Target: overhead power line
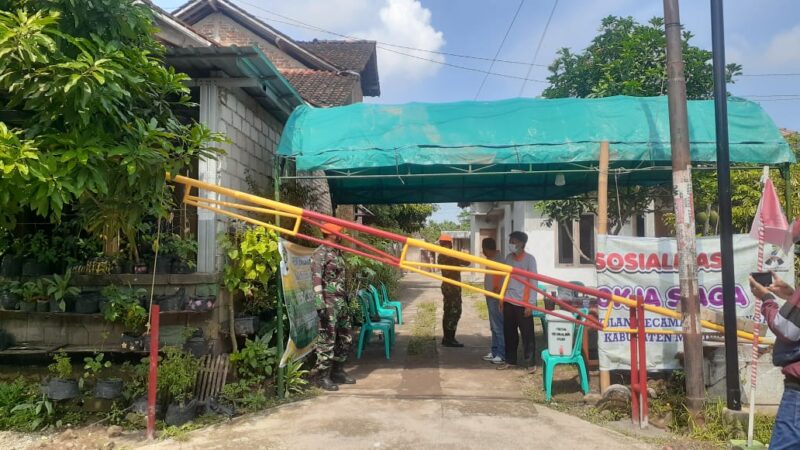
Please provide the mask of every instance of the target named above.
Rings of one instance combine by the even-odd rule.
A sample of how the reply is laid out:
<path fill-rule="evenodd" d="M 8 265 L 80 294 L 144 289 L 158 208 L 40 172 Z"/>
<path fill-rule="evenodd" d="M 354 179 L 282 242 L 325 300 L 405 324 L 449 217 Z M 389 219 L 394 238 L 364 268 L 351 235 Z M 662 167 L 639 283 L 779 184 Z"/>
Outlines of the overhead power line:
<path fill-rule="evenodd" d="M 525 2 L 525 0 L 521 0 L 518 6 L 515 11 L 511 21 L 508 26 L 495 54 L 490 64 L 489 68 L 487 72 L 484 76 L 474 97 L 475 100 L 477 100 L 488 77 L 490 72 L 491 72 L 498 57 L 518 16 L 521 9 Z"/>
<path fill-rule="evenodd" d="M 527 83 L 527 79 L 530 75 L 531 70 L 535 64 L 543 43 L 544 39 L 546 35 L 551 22 L 559 0 L 555 0 L 552 8 L 541 35 L 532 59 L 531 63 L 525 76 L 526 80 L 524 80 L 520 89 L 518 96 L 521 97 L 523 94 Z"/>
<path fill-rule="evenodd" d="M 442 61 L 435 60 L 395 50 L 378 45 L 377 47 L 383 50 L 405 56 L 428 62 L 450 67 L 484 74 L 487 76 L 489 75 L 502 77 L 511 79 L 522 80 L 530 82 L 543 83 L 549 83 L 545 80 L 527 78 L 520 76 L 489 71 L 472 67 L 458 65 Z"/>
<path fill-rule="evenodd" d="M 323 33 L 351 40 L 361 40 L 365 38 L 336 32 L 269 10 L 247 1 L 237 0 L 237 2 L 286 20 L 283 20 L 255 15 L 256 18 L 270 22 L 279 23 Z M 481 61 L 495 61 L 495 63 L 502 63 L 515 65 L 541 67 L 550 67 L 546 64 L 531 64 L 530 62 L 495 58 L 426 49 L 392 43 L 373 40 L 378 45 L 383 46 L 383 50 L 390 51 L 386 47 L 400 48 L 401 49 L 466 59 Z M 398 54 L 467 70 L 484 73 L 488 72 L 492 75 L 517 79 L 524 79 L 529 78 L 492 72 L 453 64 L 449 64 L 399 51 L 392 51 Z M 744 73 L 736 76 L 749 77 L 800 77 L 800 73 Z M 527 81 L 539 81 L 529 79 Z"/>
<path fill-rule="evenodd" d="M 238 2 L 264 12 L 281 18 L 286 20 L 281 20 L 269 17 L 265 17 L 255 16 L 260 19 L 289 25 L 301 28 L 317 31 L 351 40 L 362 40 L 365 38 L 341 33 L 330 30 L 289 17 L 248 2 L 239 0 Z M 446 56 L 483 61 L 492 61 L 492 58 L 479 56 L 433 50 L 403 45 L 375 40 L 376 44 L 391 47 Z M 529 62 L 500 59 L 496 59 L 496 62 L 516 65 L 531 66 Z M 549 67 L 545 64 L 535 64 L 535 66 L 542 67 Z"/>

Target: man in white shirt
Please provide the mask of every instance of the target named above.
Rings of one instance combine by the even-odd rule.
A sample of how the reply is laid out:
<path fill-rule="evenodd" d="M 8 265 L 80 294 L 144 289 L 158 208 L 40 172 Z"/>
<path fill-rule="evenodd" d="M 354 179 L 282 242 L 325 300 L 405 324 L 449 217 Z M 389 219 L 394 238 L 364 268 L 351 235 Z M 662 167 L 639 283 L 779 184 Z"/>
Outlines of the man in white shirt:
<path fill-rule="evenodd" d="M 533 318 L 531 309 L 508 303 L 501 303 L 504 325 L 505 359 L 506 363 L 498 366 L 498 370 L 510 369 L 517 365 L 517 349 L 521 335 L 523 346 L 523 352 L 526 365 L 530 364 L 529 372 L 533 373 L 536 369 L 535 362 L 535 348 Z M 509 235 L 509 241 L 512 251 L 506 258 L 506 264 L 533 273 L 537 273 L 537 267 L 535 258 L 524 250 L 528 239 L 527 233 L 515 231 Z M 535 302 L 536 294 L 527 286 L 512 278 L 509 282 L 505 296 L 512 299 L 530 303 Z M 527 282 L 533 283 L 532 279 Z"/>

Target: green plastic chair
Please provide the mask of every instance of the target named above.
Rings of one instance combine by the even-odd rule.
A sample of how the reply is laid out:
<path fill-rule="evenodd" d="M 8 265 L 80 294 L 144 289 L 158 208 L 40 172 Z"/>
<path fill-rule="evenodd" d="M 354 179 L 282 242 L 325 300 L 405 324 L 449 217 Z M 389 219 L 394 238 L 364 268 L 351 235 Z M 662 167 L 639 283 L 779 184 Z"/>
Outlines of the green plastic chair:
<path fill-rule="evenodd" d="M 543 382 L 546 393 L 546 401 L 551 401 L 553 375 L 555 366 L 562 364 L 578 365 L 579 371 L 581 387 L 584 394 L 589 394 L 589 389 L 588 374 L 582 354 L 582 339 L 584 331 L 584 325 L 577 325 L 574 335 L 574 343 L 571 355 L 561 356 L 555 355 L 551 355 L 547 349 L 542 351 L 541 356 L 544 365 L 543 376 Z M 588 312 L 582 308 L 583 313 Z M 573 317 L 578 317 L 574 314 Z"/>
<path fill-rule="evenodd" d="M 547 314 L 535 310 L 531 313 L 534 320 L 538 318 L 540 322 L 545 338 L 547 335 Z M 542 303 L 540 306 L 539 297 L 543 298 L 543 296 L 536 291 L 537 299 L 536 306 L 544 307 Z M 544 287 L 541 283 L 537 283 L 537 288 L 544 291 Z"/>
<path fill-rule="evenodd" d="M 398 324 L 403 324 L 402 309 L 402 304 L 398 301 L 390 299 L 387 288 L 383 282 L 380 282 L 380 292 L 382 293 L 382 297 L 381 301 L 383 307 L 387 308 L 394 308 L 396 312 Z"/>
<path fill-rule="evenodd" d="M 397 313 L 394 307 L 384 307 L 381 303 L 381 296 L 377 288 L 373 285 L 369 285 L 369 291 L 371 292 L 373 301 L 371 303 L 373 307 L 375 313 L 382 319 L 387 319 L 394 323 L 397 318 Z"/>
<path fill-rule="evenodd" d="M 360 359 L 363 351 L 364 345 L 368 344 L 373 331 L 381 331 L 384 336 L 384 350 L 386 358 L 390 360 L 391 346 L 394 339 L 393 322 L 388 324 L 385 320 L 373 321 L 370 312 L 371 294 L 365 290 L 358 291 L 358 298 L 360 303 L 362 314 L 362 318 L 363 322 L 361 326 L 359 336 L 356 353 L 356 358 Z"/>

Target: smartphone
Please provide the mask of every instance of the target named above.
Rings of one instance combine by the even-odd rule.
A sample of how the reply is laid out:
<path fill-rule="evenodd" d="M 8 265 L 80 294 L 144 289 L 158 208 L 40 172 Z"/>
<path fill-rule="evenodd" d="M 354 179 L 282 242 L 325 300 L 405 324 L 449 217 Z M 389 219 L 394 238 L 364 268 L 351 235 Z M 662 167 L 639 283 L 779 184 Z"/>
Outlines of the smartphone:
<path fill-rule="evenodd" d="M 772 285 L 772 276 L 771 272 L 754 272 L 750 274 L 756 282 L 766 287 Z"/>

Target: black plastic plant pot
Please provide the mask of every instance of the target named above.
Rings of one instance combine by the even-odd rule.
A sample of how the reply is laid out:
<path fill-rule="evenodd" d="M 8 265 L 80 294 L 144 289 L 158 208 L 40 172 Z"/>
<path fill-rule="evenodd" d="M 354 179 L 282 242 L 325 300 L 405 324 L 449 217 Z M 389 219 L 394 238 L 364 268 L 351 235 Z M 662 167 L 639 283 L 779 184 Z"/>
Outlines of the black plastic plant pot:
<path fill-rule="evenodd" d="M 36 303 L 36 312 L 42 313 L 44 312 L 48 312 L 50 304 L 49 300 L 37 300 Z"/>
<path fill-rule="evenodd" d="M 121 336 L 121 346 L 123 350 L 132 351 L 140 351 L 147 348 L 144 343 L 144 340 L 142 336 L 135 336 L 124 332 Z"/>
<path fill-rule="evenodd" d="M 159 255 L 156 259 L 156 265 L 155 270 L 156 274 L 167 274 L 171 273 L 172 268 L 173 260 L 174 259 L 172 255 Z"/>
<path fill-rule="evenodd" d="M 198 358 L 203 356 L 207 354 L 208 349 L 208 345 L 206 339 L 201 336 L 197 336 L 187 339 L 184 345 L 184 350 L 189 353 Z"/>
<path fill-rule="evenodd" d="M 188 300 L 187 300 L 185 309 L 188 310 L 198 312 L 206 312 L 212 310 L 216 301 L 216 296 L 209 296 L 207 297 L 192 297 Z"/>
<path fill-rule="evenodd" d="M 188 263 L 187 263 L 177 258 L 173 260 L 171 273 L 178 274 L 187 274 L 194 273 L 194 269 L 191 268 Z"/>
<path fill-rule="evenodd" d="M 42 276 L 49 275 L 50 269 L 49 264 L 40 262 L 35 259 L 26 259 L 23 263 L 21 272 L 22 276 L 29 277 L 38 277 Z"/>
<path fill-rule="evenodd" d="M 169 404 L 164 421 L 167 425 L 174 426 L 180 426 L 195 419 L 197 414 L 197 403 L 194 399 L 185 403 L 180 403 L 174 402 Z"/>
<path fill-rule="evenodd" d="M 50 312 L 59 313 L 61 313 L 66 312 L 67 308 L 66 303 L 66 298 L 64 301 L 64 308 L 62 311 L 60 302 L 54 299 L 50 299 L 49 302 L 49 308 Z"/>
<path fill-rule="evenodd" d="M 78 397 L 80 393 L 77 380 L 67 379 L 68 380 L 63 379 L 53 378 L 48 383 L 45 388 L 46 392 L 45 393 L 48 398 L 55 401 L 71 399 Z"/>
<path fill-rule="evenodd" d="M 6 255 L 2 257 L 2 261 L 0 264 L 0 274 L 4 277 L 17 277 L 21 275 L 22 263 L 22 259 L 14 255 Z"/>
<path fill-rule="evenodd" d="M 19 296 L 13 293 L 9 292 L 0 293 L 0 305 L 3 309 L 8 310 L 16 310 L 18 304 L 20 300 Z"/>
<path fill-rule="evenodd" d="M 178 311 L 182 310 L 183 306 L 183 300 L 182 296 L 176 295 L 172 295 L 160 298 L 158 302 L 161 311 Z"/>
<path fill-rule="evenodd" d="M 235 318 L 234 323 L 234 331 L 237 336 L 249 336 L 255 334 L 257 330 L 258 326 L 258 317 L 254 316 Z"/>
<path fill-rule="evenodd" d="M 19 307 L 20 311 L 27 312 L 34 312 L 36 311 L 37 303 L 33 301 L 22 301 L 19 303 Z"/>
<path fill-rule="evenodd" d="M 78 297 L 75 303 L 75 312 L 81 314 L 93 314 L 98 312 L 99 310 L 98 304 L 99 300 L 99 296 L 93 293 L 86 295 L 82 295 Z"/>
<path fill-rule="evenodd" d="M 94 392 L 95 398 L 106 399 L 116 399 L 122 395 L 123 385 L 123 381 L 120 379 L 108 379 L 106 380 L 98 380 L 95 386 Z"/>

